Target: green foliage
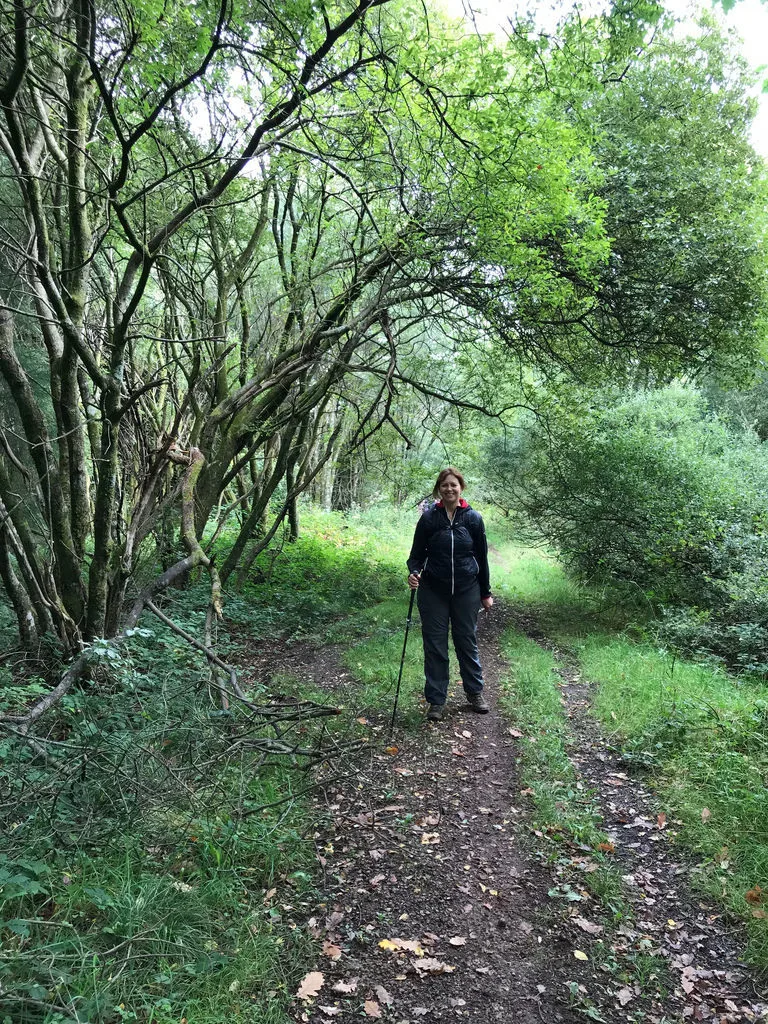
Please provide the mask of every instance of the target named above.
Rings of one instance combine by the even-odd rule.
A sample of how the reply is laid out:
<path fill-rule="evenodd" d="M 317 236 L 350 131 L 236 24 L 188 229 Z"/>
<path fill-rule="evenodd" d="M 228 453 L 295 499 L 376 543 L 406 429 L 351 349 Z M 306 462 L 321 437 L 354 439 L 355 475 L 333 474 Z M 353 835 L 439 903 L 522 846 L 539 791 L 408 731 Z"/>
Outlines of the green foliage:
<path fill-rule="evenodd" d="M 768 657 L 765 628 L 768 623 L 768 593 L 765 587 L 768 547 L 764 534 L 768 516 L 768 457 L 753 432 L 733 429 L 709 412 L 701 395 L 692 388 L 673 386 L 654 391 L 625 394 L 613 391 L 581 396 L 582 405 L 554 401 L 541 422 L 522 425 L 509 445 L 494 439 L 490 444 L 488 464 L 495 472 L 496 486 L 507 504 L 514 503 L 559 550 L 568 567 L 581 579 L 599 585 L 637 588 L 654 606 L 685 606 L 686 612 L 667 611 L 665 632 L 689 650 L 702 648 L 724 656 L 733 663 L 763 671 Z"/>
<path fill-rule="evenodd" d="M 371 508 L 364 513 L 315 513 L 307 506 L 301 515 L 304 529 L 298 540 L 290 544 L 276 543 L 259 556 L 241 594 L 228 603 L 228 615 L 235 621 L 248 621 L 257 635 L 264 637 L 277 635 L 318 637 L 333 626 L 333 621 L 402 593 L 406 574 L 405 565 L 417 513 L 404 514 L 386 505 Z"/>

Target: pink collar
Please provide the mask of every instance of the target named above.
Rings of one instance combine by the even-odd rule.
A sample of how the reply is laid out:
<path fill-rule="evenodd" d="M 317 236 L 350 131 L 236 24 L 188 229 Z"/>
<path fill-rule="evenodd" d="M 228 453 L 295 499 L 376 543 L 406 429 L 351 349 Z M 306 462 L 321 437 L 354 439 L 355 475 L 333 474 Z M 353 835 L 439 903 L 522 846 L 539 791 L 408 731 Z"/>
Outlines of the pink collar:
<path fill-rule="evenodd" d="M 468 502 L 461 497 L 457 507 L 460 508 L 465 509 L 469 507 Z M 444 508 L 444 503 L 440 500 L 438 500 L 435 506 L 437 508 Z"/>

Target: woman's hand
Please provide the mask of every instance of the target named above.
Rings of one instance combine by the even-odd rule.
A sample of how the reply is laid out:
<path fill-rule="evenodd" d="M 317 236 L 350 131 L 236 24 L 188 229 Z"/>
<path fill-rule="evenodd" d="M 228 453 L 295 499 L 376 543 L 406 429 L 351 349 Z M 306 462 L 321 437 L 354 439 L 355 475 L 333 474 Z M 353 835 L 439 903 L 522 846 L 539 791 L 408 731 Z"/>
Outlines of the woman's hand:
<path fill-rule="evenodd" d="M 492 596 L 488 596 L 481 599 L 481 604 L 485 611 L 489 611 L 493 605 L 494 601 Z"/>
<path fill-rule="evenodd" d="M 415 572 L 410 574 L 408 578 L 408 582 L 410 589 L 414 590 L 418 589 L 419 585 L 420 573 Z"/>

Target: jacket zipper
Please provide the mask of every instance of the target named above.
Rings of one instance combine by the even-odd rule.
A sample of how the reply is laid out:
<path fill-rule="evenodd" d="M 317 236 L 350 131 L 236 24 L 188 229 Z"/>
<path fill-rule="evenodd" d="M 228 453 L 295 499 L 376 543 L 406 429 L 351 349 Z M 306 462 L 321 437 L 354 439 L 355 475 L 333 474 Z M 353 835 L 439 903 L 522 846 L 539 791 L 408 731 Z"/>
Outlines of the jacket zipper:
<path fill-rule="evenodd" d="M 454 595 L 455 580 L 454 575 L 454 522 L 456 514 L 456 510 L 454 510 L 453 518 L 449 518 L 449 522 L 451 539 L 451 595 Z"/>

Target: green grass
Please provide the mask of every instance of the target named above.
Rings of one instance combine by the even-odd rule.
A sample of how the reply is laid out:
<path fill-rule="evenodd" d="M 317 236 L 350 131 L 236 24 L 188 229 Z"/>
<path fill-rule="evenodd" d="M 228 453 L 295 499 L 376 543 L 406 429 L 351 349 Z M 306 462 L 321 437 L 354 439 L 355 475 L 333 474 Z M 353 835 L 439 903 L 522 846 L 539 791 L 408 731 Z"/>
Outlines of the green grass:
<path fill-rule="evenodd" d="M 734 678 L 708 666 L 677 659 L 665 652 L 618 637 L 607 643 L 601 638 L 588 639 L 579 653 L 584 673 L 597 684 L 595 711 L 606 733 L 621 747 L 629 764 L 649 769 L 658 791 L 659 807 L 672 819 L 680 840 L 702 858 L 702 869 L 696 876 L 698 884 L 746 921 L 750 940 L 748 955 L 761 966 L 768 966 L 768 931 L 763 907 L 745 898 L 762 899 L 755 886 L 768 893 L 768 735 L 768 696 L 763 686 Z"/>
<path fill-rule="evenodd" d="M 516 729 L 523 734 L 519 741 L 522 757 L 522 780 L 526 788 L 533 788 L 536 807 L 534 824 L 554 836 L 562 834 L 588 846 L 595 846 L 607 838 L 598 826 L 598 817 L 588 791 L 582 788 L 568 755 L 569 729 L 561 702 L 560 687 L 561 679 L 556 670 L 557 664 L 553 655 L 528 637 L 510 630 L 503 636 L 502 651 L 510 664 L 509 676 L 502 682 L 501 705 Z"/>
<path fill-rule="evenodd" d="M 203 819 L 188 819 L 186 841 L 180 841 L 178 829 L 170 846 L 149 847 L 128 832 L 116 832 L 104 850 L 49 850 L 44 863 L 18 852 L 12 857 L 0 855 L 0 930 L 4 942 L 0 956 L 0 1019 L 19 1024 L 60 1024 L 70 1020 L 110 1022 L 125 1021 L 177 1024 L 182 1015 L 198 1024 L 228 1024 L 232 1019 L 259 1024 L 286 1024 L 288 996 L 294 990 L 311 954 L 303 932 L 290 920 L 309 899 L 308 881 L 314 861 L 313 851 L 305 839 L 309 822 L 298 805 L 288 812 L 269 811 L 233 829 L 210 812 Z M 274 778 L 263 792 L 268 799 L 282 783 Z M 275 887 L 275 896 L 265 900 L 265 893 Z M 298 908 L 287 914 L 281 906 Z"/>

